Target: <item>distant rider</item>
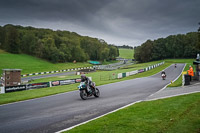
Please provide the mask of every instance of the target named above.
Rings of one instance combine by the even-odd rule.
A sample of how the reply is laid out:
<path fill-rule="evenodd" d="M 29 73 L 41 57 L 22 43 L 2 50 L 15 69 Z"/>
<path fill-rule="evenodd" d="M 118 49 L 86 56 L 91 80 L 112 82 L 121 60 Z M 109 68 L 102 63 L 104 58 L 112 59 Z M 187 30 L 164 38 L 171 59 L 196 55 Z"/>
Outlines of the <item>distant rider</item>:
<path fill-rule="evenodd" d="M 85 82 L 85 83 L 87 87 L 87 91 L 90 92 L 91 91 L 90 87 L 92 83 L 92 81 L 87 77 L 83 74 L 81 76 L 81 82 Z"/>
<path fill-rule="evenodd" d="M 165 71 L 162 71 L 161 74 L 162 77 L 164 73 L 164 76 L 166 76 L 166 75 Z"/>

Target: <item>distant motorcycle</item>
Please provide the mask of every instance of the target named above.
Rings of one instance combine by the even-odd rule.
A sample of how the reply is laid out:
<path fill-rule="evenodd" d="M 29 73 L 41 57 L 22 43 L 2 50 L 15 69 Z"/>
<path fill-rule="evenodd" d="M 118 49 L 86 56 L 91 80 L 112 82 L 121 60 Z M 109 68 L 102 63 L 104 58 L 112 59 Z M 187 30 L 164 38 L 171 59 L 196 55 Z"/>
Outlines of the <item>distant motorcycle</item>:
<path fill-rule="evenodd" d="M 90 90 L 90 92 L 87 91 L 87 87 L 85 83 L 86 82 L 81 82 L 79 86 L 78 87 L 80 91 L 80 95 L 81 99 L 85 100 L 89 97 L 93 96 L 94 94 L 95 97 L 99 97 L 100 96 L 100 92 L 98 88 L 96 88 L 95 83 L 94 81 L 92 84 Z"/>
<path fill-rule="evenodd" d="M 175 69 L 177 67 L 176 63 L 175 65 Z"/>
<path fill-rule="evenodd" d="M 162 73 L 164 74 L 161 75 L 163 80 L 167 79 L 166 78 L 166 74 Z"/>

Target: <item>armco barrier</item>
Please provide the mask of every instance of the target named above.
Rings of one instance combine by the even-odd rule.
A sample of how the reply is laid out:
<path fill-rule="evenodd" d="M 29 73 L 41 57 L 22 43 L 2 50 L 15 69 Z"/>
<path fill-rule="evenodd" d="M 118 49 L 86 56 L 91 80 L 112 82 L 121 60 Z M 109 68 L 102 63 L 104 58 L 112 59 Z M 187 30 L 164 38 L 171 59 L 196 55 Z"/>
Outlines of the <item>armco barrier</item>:
<path fill-rule="evenodd" d="M 88 69 L 92 69 L 98 66 L 94 66 L 92 67 L 87 67 L 79 68 L 67 69 L 54 71 L 44 72 L 40 72 L 38 73 L 26 74 L 20 76 L 22 77 L 30 76 L 37 75 L 49 74 L 53 73 L 64 72 L 77 70 Z"/>
<path fill-rule="evenodd" d="M 144 69 L 140 69 L 139 68 L 138 73 L 140 73 L 144 72 Z"/>
<path fill-rule="evenodd" d="M 134 71 L 131 71 L 130 74 L 131 75 L 137 74 L 138 72 L 138 70 Z"/>
<path fill-rule="evenodd" d="M 118 75 L 118 79 L 121 78 L 125 77 L 139 73 L 145 72 L 157 67 L 165 63 L 163 62 L 156 64 L 143 69 L 141 69 L 129 72 L 123 73 L 119 73 Z"/>
<path fill-rule="evenodd" d="M 43 83 L 39 83 L 27 84 L 26 86 L 26 90 L 32 89 L 36 89 L 43 88 L 50 87 L 50 83 L 48 82 L 41 82 Z"/>
<path fill-rule="evenodd" d="M 76 79 L 73 79 L 69 80 L 62 80 L 60 81 L 60 85 L 65 85 L 72 84 L 76 83 Z M 78 81 L 78 80 L 77 79 L 77 81 Z"/>
<path fill-rule="evenodd" d="M 5 93 L 10 92 L 19 91 L 26 90 L 26 85 L 20 85 L 16 86 L 13 86 L 5 87 Z"/>
<path fill-rule="evenodd" d="M 52 81 L 51 84 L 51 86 L 59 86 L 60 85 L 60 81 Z"/>
<path fill-rule="evenodd" d="M 3 93 L 12 92 L 25 90 L 36 89 L 49 87 L 61 85 L 67 85 L 81 82 L 81 79 L 68 79 L 64 80 L 53 81 L 47 82 L 37 83 L 22 85 L 14 86 L 4 87 L 6 88 L 2 87 L 2 89 L 1 89 Z"/>
<path fill-rule="evenodd" d="M 122 77 L 126 77 L 126 73 L 122 73 Z"/>
<path fill-rule="evenodd" d="M 126 77 L 130 75 L 130 72 L 126 72 Z"/>
<path fill-rule="evenodd" d="M 118 75 L 118 79 L 121 78 L 122 78 L 122 73 L 119 73 Z"/>

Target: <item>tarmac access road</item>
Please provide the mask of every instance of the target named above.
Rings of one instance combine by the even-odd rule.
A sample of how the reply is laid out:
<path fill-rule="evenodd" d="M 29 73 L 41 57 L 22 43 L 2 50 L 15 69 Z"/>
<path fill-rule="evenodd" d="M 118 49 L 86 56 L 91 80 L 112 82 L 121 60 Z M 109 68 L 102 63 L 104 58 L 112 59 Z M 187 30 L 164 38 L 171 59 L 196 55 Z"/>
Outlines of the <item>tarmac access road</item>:
<path fill-rule="evenodd" d="M 25 101 L 11 104 L 1 105 L 0 108 L 0 133 L 21 133 L 25 132 L 44 133 L 50 133 L 62 130 L 80 123 L 86 121 L 104 114 L 129 104 L 140 100 L 144 100 L 151 95 L 155 93 L 161 89 L 168 84 L 172 80 L 176 79 L 181 73 L 184 67 L 184 64 L 177 64 L 177 69 L 172 65 L 165 70 L 167 76 L 166 80 L 162 80 L 160 73 L 153 75 L 153 76 L 135 79 L 123 81 L 115 83 L 99 86 L 97 87 L 100 89 L 101 97 L 97 98 L 92 97 L 86 100 L 81 100 L 79 95 L 79 91 L 75 91 L 56 95 Z"/>

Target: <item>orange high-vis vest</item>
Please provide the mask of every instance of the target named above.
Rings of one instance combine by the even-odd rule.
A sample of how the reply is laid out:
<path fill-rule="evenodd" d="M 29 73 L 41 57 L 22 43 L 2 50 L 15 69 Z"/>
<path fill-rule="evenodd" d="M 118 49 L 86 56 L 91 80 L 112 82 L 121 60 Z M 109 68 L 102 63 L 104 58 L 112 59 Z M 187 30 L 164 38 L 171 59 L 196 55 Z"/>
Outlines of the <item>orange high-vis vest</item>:
<path fill-rule="evenodd" d="M 194 76 L 193 68 L 191 66 L 190 69 L 188 71 L 188 75 L 193 76 Z"/>

